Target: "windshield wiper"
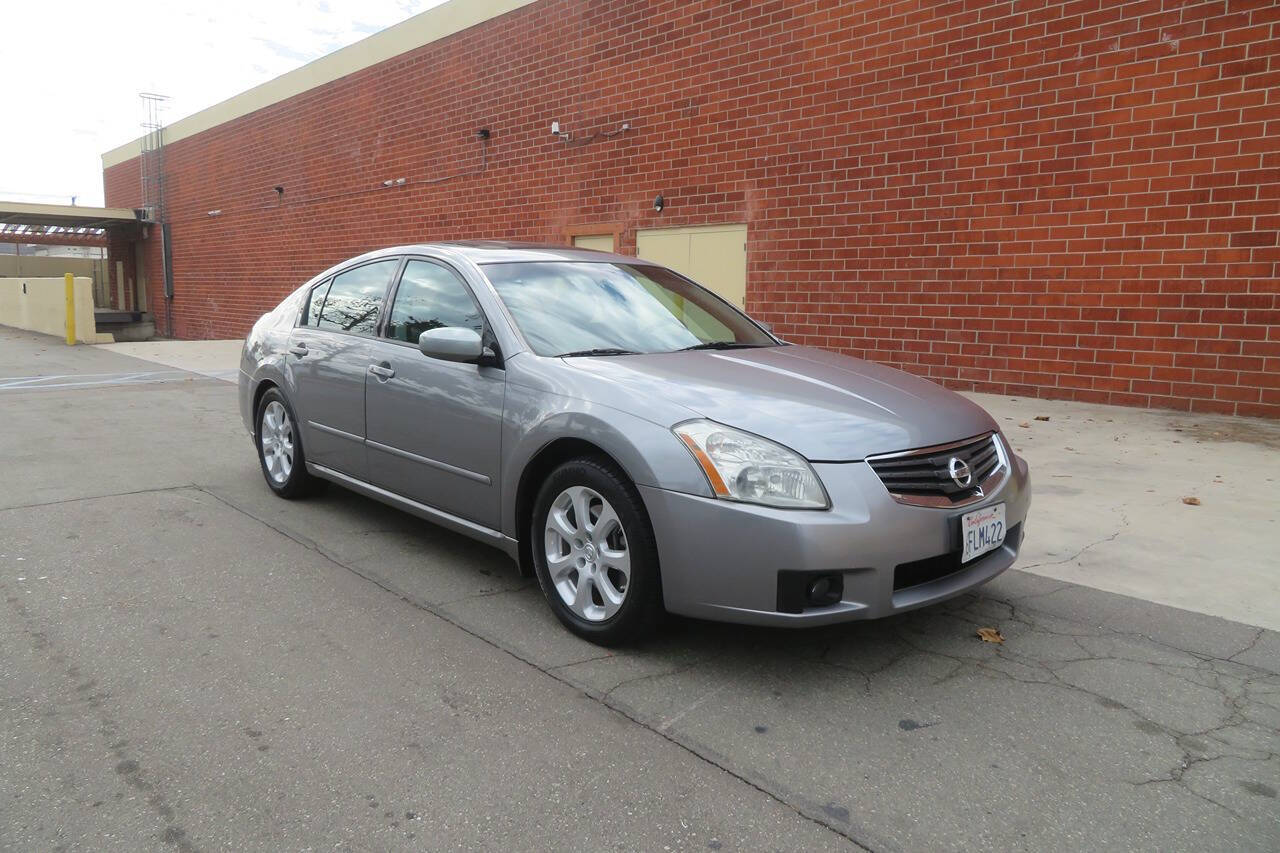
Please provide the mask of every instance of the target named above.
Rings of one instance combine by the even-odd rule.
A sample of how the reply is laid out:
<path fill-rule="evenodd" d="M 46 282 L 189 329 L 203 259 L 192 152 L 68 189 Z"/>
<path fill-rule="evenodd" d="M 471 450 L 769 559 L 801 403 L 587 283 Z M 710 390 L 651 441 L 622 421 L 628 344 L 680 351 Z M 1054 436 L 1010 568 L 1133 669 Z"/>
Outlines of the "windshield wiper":
<path fill-rule="evenodd" d="M 713 350 L 721 350 L 745 348 L 757 348 L 765 346 L 761 344 L 727 341 L 710 341 L 675 350 L 678 351 Z"/>
<path fill-rule="evenodd" d="M 558 354 L 558 357 L 603 356 L 638 354 L 636 351 L 618 348 L 594 348 L 569 352 Z"/>

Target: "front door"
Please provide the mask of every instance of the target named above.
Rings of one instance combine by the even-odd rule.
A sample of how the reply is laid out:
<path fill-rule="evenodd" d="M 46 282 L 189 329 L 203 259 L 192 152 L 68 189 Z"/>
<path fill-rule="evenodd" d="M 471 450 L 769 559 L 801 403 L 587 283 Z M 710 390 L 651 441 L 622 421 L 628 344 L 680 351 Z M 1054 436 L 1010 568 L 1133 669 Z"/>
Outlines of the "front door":
<path fill-rule="evenodd" d="M 396 289 L 381 338 L 372 343 L 365 397 L 370 481 L 385 489 L 490 528 L 499 527 L 499 470 L 501 427 L 505 392 L 505 371 L 498 367 L 453 363 L 427 357 L 416 348 L 420 333 L 438 327 L 467 327 L 484 334 L 484 316 L 462 278 L 447 265 L 422 259 L 409 259 Z"/>
<path fill-rule="evenodd" d="M 388 284 L 401 259 L 394 258 L 363 265 L 342 273 L 314 288 L 300 325 L 292 331 L 286 356 L 292 386 L 291 403 L 300 422 L 307 461 L 362 479 L 367 477 L 364 406 L 365 377 L 369 362 L 371 341 Z"/>

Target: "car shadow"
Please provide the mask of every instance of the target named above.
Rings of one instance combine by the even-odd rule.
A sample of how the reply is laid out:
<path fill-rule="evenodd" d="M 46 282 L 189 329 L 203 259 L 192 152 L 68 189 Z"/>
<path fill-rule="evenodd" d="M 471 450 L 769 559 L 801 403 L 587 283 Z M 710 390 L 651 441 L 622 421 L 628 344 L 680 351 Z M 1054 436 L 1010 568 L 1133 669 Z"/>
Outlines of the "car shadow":
<path fill-rule="evenodd" d="M 913 654 L 979 663 L 998 657 L 998 645 L 980 640 L 976 628 L 1006 623 L 1014 617 L 1015 605 L 989 586 L 970 591 L 948 601 L 891 617 L 808 628 L 779 628 L 711 622 L 669 615 L 657 636 L 628 648 L 603 649 L 573 638 L 577 651 L 566 650 L 567 633 L 550 612 L 535 579 L 522 577 L 515 563 L 499 550 L 336 486 L 309 502 L 350 519 L 368 555 L 355 561 L 362 574 L 394 579 L 395 590 L 431 610 L 448 609 L 450 618 L 509 649 L 554 649 L 540 665 L 561 667 L 599 656 L 629 658 L 646 667 L 686 667 L 712 659 L 725 674 L 734 668 L 794 667 L 797 661 L 831 666 L 866 675 L 884 673 L 897 666 L 910 665 Z M 314 536 L 336 554 L 351 550 L 350 546 L 325 541 L 339 533 L 322 529 Z"/>

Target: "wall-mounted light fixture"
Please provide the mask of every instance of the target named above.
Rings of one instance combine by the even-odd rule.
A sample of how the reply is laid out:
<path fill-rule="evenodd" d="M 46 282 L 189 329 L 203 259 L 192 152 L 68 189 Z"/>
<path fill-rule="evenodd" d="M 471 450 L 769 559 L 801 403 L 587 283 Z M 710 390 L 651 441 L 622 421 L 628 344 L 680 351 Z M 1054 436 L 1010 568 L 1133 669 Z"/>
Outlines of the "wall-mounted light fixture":
<path fill-rule="evenodd" d="M 663 195 L 659 194 L 655 199 L 653 203 L 654 212 L 661 214 L 666 205 L 666 201 Z"/>
<path fill-rule="evenodd" d="M 222 209 L 215 209 L 207 212 L 208 217 L 219 217 L 222 213 Z"/>
<path fill-rule="evenodd" d="M 278 200 L 282 200 L 285 190 L 284 185 L 275 185 L 274 190 L 277 195 Z"/>

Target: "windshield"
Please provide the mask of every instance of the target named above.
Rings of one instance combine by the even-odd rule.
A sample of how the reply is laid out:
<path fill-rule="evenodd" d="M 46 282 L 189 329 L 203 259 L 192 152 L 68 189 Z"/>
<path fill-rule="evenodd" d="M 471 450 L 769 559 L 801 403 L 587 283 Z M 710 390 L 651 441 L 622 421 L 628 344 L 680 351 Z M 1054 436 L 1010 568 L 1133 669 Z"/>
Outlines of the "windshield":
<path fill-rule="evenodd" d="M 540 355 L 605 355 L 664 352 L 695 348 L 718 348 L 772 346 L 778 343 L 737 310 L 705 290 L 662 267 L 601 262 L 544 262 L 489 264 L 483 269 L 533 351 Z"/>

